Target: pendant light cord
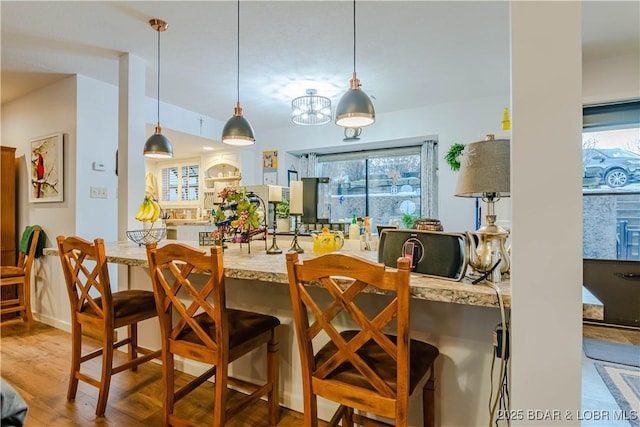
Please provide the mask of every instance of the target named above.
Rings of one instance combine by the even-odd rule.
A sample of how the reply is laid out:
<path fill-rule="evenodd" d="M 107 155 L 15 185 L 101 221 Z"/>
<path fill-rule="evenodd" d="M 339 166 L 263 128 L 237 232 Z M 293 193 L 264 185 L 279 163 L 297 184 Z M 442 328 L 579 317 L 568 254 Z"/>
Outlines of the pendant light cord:
<path fill-rule="evenodd" d="M 353 3 L 353 62 L 354 76 L 356 72 L 356 0 L 354 0 Z"/>
<path fill-rule="evenodd" d="M 239 78 L 240 56 L 240 0 L 238 0 L 237 3 L 237 77 L 236 81 L 237 87 L 237 102 L 239 105 Z"/>
<path fill-rule="evenodd" d="M 158 33 L 157 54 L 157 122 L 159 126 L 160 120 L 160 32 L 161 34 L 160 28 L 158 28 L 157 33 Z"/>

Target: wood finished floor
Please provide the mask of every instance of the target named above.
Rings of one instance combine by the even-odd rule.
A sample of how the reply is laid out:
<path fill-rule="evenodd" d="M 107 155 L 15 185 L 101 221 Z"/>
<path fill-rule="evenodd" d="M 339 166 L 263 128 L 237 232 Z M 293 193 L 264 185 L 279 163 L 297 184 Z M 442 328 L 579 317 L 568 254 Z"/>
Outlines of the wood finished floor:
<path fill-rule="evenodd" d="M 161 386 L 161 366 L 153 362 L 140 365 L 137 372 L 126 371 L 113 376 L 105 418 L 96 418 L 94 413 L 98 389 L 80 381 L 75 403 L 66 402 L 70 357 L 70 333 L 37 322 L 29 329 L 21 322 L 10 322 L 1 326 L 0 358 L 1 375 L 16 388 L 30 406 L 25 427 L 66 426 L 89 426 L 148 427 L 160 425 L 162 391 Z M 212 405 L 213 388 L 211 383 L 206 383 L 177 404 L 177 412 L 190 418 L 196 425 L 203 426 L 212 425 Z M 260 400 L 255 406 L 235 416 L 226 424 L 230 427 L 257 427 L 268 426 L 268 412 L 266 402 Z M 278 426 L 291 427 L 302 425 L 302 414 L 284 409 Z M 175 378 L 179 385 L 183 385 L 190 376 L 180 373 Z M 90 373 L 97 376 L 99 363 L 90 365 Z M 86 351 L 97 347 L 97 340 L 90 345 L 85 345 Z"/>
<path fill-rule="evenodd" d="M 70 333 L 37 322 L 29 329 L 21 322 L 9 322 L 1 325 L 0 358 L 0 374 L 19 391 L 30 406 L 25 427 L 66 426 L 104 426 L 147 427 L 160 425 L 161 395 L 161 367 L 156 363 L 141 364 L 137 372 L 126 371 L 113 377 L 105 418 L 96 418 L 94 414 L 97 389 L 81 382 L 75 403 L 66 403 L 66 395 L 70 355 Z M 595 369 L 591 360 L 583 356 L 583 409 L 615 410 L 617 406 Z M 213 389 L 211 384 L 205 384 L 177 405 L 177 410 L 193 419 L 195 425 L 211 425 L 212 397 Z M 584 337 L 640 345 L 640 331 L 584 325 Z M 266 403 L 260 400 L 253 409 L 242 412 L 230 420 L 228 427 L 259 427 L 268 425 Z M 284 409 L 279 426 L 285 427 L 302 426 L 302 414 Z M 613 425 L 591 422 L 583 422 L 582 427 L 614 427 Z M 185 382 L 190 376 L 178 373 L 177 380 Z M 97 341 L 86 346 L 87 351 L 97 345 Z M 99 367 L 96 363 L 93 367 L 95 373 Z M 619 426 L 629 426 L 624 423 Z"/>

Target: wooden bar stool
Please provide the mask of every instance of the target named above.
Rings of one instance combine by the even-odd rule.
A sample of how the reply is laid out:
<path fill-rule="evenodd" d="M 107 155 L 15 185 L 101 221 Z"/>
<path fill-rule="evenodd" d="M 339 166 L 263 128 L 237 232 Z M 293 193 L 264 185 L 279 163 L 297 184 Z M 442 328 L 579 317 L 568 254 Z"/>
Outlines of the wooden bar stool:
<path fill-rule="evenodd" d="M 98 399 L 95 412 L 98 417 L 104 415 L 106 407 L 112 375 L 130 369 L 135 372 L 138 365 L 159 357 L 162 350 L 154 351 L 138 346 L 137 337 L 137 323 L 157 316 L 153 292 L 141 290 L 128 290 L 112 293 L 103 239 L 95 239 L 93 243 L 77 237 L 69 237 L 57 236 L 57 242 L 71 307 L 72 349 L 71 370 L 67 397 L 68 401 L 75 401 L 79 381 L 83 381 L 99 389 Z M 87 354 L 82 354 L 83 326 L 102 332 L 102 348 Z M 102 366 L 99 380 L 81 371 L 81 364 L 102 355 Z M 128 361 L 118 366 L 113 366 L 114 350 L 128 344 Z M 118 341 L 114 341 L 115 330 L 127 326 L 128 337 Z"/>
<path fill-rule="evenodd" d="M 434 427 L 435 390 L 434 362 L 440 351 L 434 346 L 409 338 L 409 324 L 410 292 L 409 284 L 410 268 L 408 259 L 399 258 L 397 270 L 386 269 L 384 265 L 346 254 L 331 253 L 301 263 L 296 252 L 288 252 L 286 256 L 295 327 L 301 359 L 304 399 L 304 427 L 317 427 L 317 395 L 340 404 L 329 425 L 336 426 L 341 419 L 343 426 L 362 425 L 389 425 L 370 418 L 365 413 L 394 419 L 394 425 L 407 426 L 408 400 L 422 380 L 427 377 L 423 390 L 423 412 L 424 426 Z M 358 296 L 367 286 L 393 297 L 390 302 L 370 319 L 358 304 Z M 319 283 L 334 300 L 328 305 L 319 303 L 304 285 L 309 282 Z M 338 315 L 346 316 L 361 328 L 339 332 L 332 322 Z M 387 326 L 392 327 L 395 319 L 395 334 L 387 334 L 382 331 Z M 314 346 L 318 338 L 327 344 Z"/>
<path fill-rule="evenodd" d="M 9 313 L 22 312 L 22 319 L 29 324 L 33 324 L 33 319 L 31 309 L 31 272 L 40 235 L 42 231 L 39 226 L 34 226 L 31 234 L 30 241 L 27 252 L 20 251 L 17 266 L 0 266 L 0 287 L 5 286 L 17 286 L 17 297 L 0 301 L 0 316 Z"/>
<path fill-rule="evenodd" d="M 277 328 L 280 322 L 276 317 L 226 307 L 226 297 L 222 248 L 217 246 L 211 248 L 211 254 L 180 244 L 170 244 L 159 248 L 154 244 L 147 244 L 147 251 L 151 277 L 154 289 L 161 330 L 164 392 L 163 405 L 163 425 L 193 425 L 174 413 L 174 404 L 215 374 L 213 426 L 222 427 L 226 421 L 241 410 L 254 403 L 262 396 L 267 395 L 269 409 L 269 423 L 274 426 L 279 422 L 280 414 L 278 387 L 279 369 Z M 228 365 L 242 356 L 266 344 L 267 356 L 267 382 L 261 385 L 251 383 L 228 376 Z M 174 382 L 174 359 L 176 355 L 188 359 L 212 365 L 210 369 L 177 391 Z M 229 407 L 227 384 L 249 393 L 233 405 Z M 205 285 L 195 285 L 190 278 L 191 273 L 210 273 Z"/>

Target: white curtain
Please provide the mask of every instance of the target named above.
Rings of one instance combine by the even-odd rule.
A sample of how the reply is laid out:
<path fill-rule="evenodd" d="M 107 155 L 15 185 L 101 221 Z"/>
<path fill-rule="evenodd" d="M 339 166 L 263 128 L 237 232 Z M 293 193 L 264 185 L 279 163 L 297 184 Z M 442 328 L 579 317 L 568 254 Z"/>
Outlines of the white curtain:
<path fill-rule="evenodd" d="M 316 173 L 317 159 L 317 153 L 310 153 L 301 156 L 299 161 L 300 169 L 300 178 L 305 177 L 314 177 L 318 174 Z"/>
<path fill-rule="evenodd" d="M 437 141 L 429 140 L 422 145 L 421 151 L 421 155 L 423 167 L 422 174 L 421 204 L 422 208 L 422 217 L 438 219 L 438 199 L 437 195 L 438 183 L 437 164 L 438 166 L 437 151 Z"/>

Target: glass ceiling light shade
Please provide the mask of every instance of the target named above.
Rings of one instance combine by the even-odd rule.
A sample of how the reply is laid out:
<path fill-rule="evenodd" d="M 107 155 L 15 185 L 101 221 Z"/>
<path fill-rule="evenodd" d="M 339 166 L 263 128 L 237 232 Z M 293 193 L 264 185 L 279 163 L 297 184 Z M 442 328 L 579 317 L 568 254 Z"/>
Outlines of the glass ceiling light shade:
<path fill-rule="evenodd" d="M 335 123 L 341 127 L 350 128 L 359 128 L 371 125 L 375 122 L 375 108 L 369 96 L 361 89 L 361 85 L 356 73 L 356 4 L 353 0 L 353 76 L 350 82 L 350 88 L 342 97 L 339 102 L 336 111 Z"/>
<path fill-rule="evenodd" d="M 253 129 L 250 123 L 243 116 L 242 110 L 239 99 L 239 80 L 240 48 L 240 1 L 238 0 L 237 5 L 237 77 L 237 102 L 234 111 L 234 115 L 228 120 L 223 129 L 221 141 L 226 144 L 238 146 L 245 146 L 255 144 L 255 137 Z"/>
<path fill-rule="evenodd" d="M 159 19 L 152 19 L 148 22 L 154 30 L 157 31 L 158 37 L 158 52 L 157 57 L 158 61 L 157 68 L 157 124 L 155 128 L 155 132 L 146 142 L 143 150 L 144 156 L 151 158 L 173 158 L 173 149 L 169 140 L 161 133 L 160 118 L 160 37 L 160 33 L 166 31 L 169 25 L 164 21 Z"/>
<path fill-rule="evenodd" d="M 316 95 L 317 91 L 314 89 L 308 89 L 305 96 L 298 97 L 292 100 L 292 114 L 291 119 L 293 123 L 300 125 L 322 125 L 331 121 L 331 103 L 330 99 L 322 96 Z"/>

